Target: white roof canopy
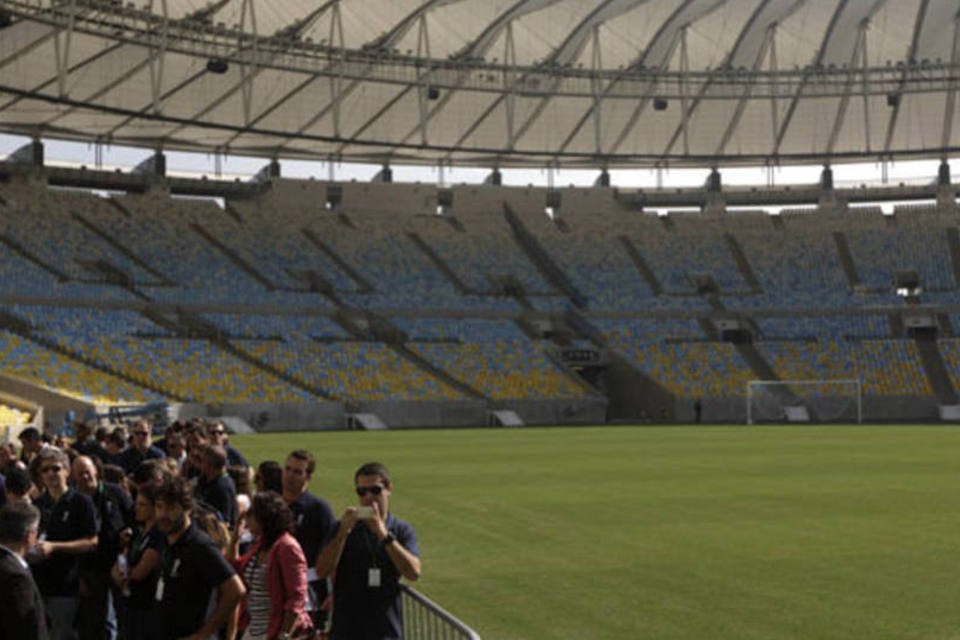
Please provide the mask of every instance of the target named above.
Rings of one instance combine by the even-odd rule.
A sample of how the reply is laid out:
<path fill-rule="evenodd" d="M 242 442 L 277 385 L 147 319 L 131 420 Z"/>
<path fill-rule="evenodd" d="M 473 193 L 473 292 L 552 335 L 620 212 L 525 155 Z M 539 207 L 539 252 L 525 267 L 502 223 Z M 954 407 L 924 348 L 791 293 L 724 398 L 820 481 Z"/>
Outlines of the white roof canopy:
<path fill-rule="evenodd" d="M 868 158 L 939 157 L 960 151 L 956 93 L 960 82 L 960 0 L 282 0 L 139 0 L 126 4 L 105 0 L 0 0 L 0 131 L 158 148 L 265 156 L 408 163 L 501 166 L 543 165 L 620 167 L 845 161 Z"/>

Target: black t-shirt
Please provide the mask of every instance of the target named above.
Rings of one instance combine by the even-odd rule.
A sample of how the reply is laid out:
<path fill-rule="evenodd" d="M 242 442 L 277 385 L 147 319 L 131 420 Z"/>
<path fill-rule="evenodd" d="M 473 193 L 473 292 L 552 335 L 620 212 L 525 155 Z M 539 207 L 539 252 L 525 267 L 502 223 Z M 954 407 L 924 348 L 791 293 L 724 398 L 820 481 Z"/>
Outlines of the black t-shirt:
<path fill-rule="evenodd" d="M 155 527 L 145 532 L 139 530 L 132 540 L 127 556 L 128 567 L 131 571 L 140 561 L 147 550 L 152 549 L 159 554 L 165 544 L 164 534 Z M 128 606 L 140 610 L 148 610 L 153 608 L 155 601 L 156 586 L 159 575 L 159 569 L 142 581 L 130 581 L 129 588 Z"/>
<path fill-rule="evenodd" d="M 207 481 L 202 476 L 197 484 L 196 495 L 203 503 L 217 512 L 222 520 L 232 526 L 236 524 L 238 514 L 235 485 L 232 479 L 225 472 L 212 481 Z"/>
<path fill-rule="evenodd" d="M 163 582 L 162 600 L 158 604 L 158 615 L 163 628 L 162 637 L 172 639 L 191 635 L 203 626 L 211 600 L 220 585 L 236 573 L 207 535 L 192 523 L 173 546 L 165 545 L 161 552 L 161 578 Z"/>
<path fill-rule="evenodd" d="M 324 543 L 335 529 L 337 521 L 332 509 L 326 501 L 309 492 L 305 492 L 289 505 L 294 517 L 295 529 L 295 536 L 303 551 L 309 567 L 314 567 L 319 552 Z"/>
<path fill-rule="evenodd" d="M 388 640 L 402 638 L 402 622 L 401 593 L 399 587 L 400 576 L 385 549 L 363 522 L 358 522 L 349 535 L 335 573 L 333 626 L 331 636 L 332 640 L 348 640 L 365 639 Z M 416 533 L 411 525 L 389 514 L 386 523 L 388 531 L 394 535 L 399 543 L 411 553 L 419 558 L 420 553 Z M 369 582 L 371 569 L 380 569 L 380 586 L 372 587 Z M 335 528 L 328 541 L 332 541 L 336 532 Z"/>
<path fill-rule="evenodd" d="M 96 510 L 98 529 L 98 544 L 96 552 L 87 557 L 84 568 L 109 570 L 122 548 L 121 532 L 132 524 L 133 516 L 133 504 L 129 495 L 118 485 L 114 483 L 102 482 L 92 498 Z"/>
<path fill-rule="evenodd" d="M 35 505 L 41 512 L 40 536 L 42 540 L 57 542 L 71 541 L 84 538 L 88 538 L 97 534 L 97 518 L 94 504 L 90 497 L 70 487 L 57 502 L 47 492 L 36 499 Z M 79 573 L 82 555 L 56 553 L 31 567 L 36 582 L 43 596 L 76 596 L 79 592 Z"/>

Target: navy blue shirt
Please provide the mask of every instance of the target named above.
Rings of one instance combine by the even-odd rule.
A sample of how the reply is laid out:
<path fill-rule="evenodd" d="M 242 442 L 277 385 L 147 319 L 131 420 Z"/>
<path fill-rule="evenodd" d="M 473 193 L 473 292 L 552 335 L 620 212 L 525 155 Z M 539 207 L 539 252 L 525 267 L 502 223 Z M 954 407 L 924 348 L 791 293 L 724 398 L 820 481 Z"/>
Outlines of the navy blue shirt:
<path fill-rule="evenodd" d="M 191 635 L 203 627 L 211 600 L 219 586 L 236 574 L 210 538 L 192 523 L 173 546 L 165 544 L 161 552 L 161 577 L 164 583 L 162 599 L 158 604 L 158 615 L 163 627 L 161 638 L 176 639 Z"/>
<path fill-rule="evenodd" d="M 348 536 L 335 575 L 333 621 L 331 640 L 395 640 L 403 637 L 401 594 L 399 587 L 400 576 L 385 549 L 363 522 L 359 520 Z M 407 551 L 419 558 L 420 553 L 416 533 L 411 525 L 389 513 L 386 524 L 388 530 Z M 380 586 L 374 587 L 369 585 L 369 574 L 372 567 L 380 570 Z M 328 541 L 332 541 L 336 533 L 336 528 Z"/>
<path fill-rule="evenodd" d="M 92 537 L 97 534 L 97 519 L 95 506 L 90 497 L 70 487 L 56 502 L 47 492 L 36 499 L 35 505 L 41 513 L 40 535 L 43 540 L 54 542 L 63 542 Z M 82 555 L 57 553 L 31 567 L 36 582 L 43 596 L 77 596 L 79 592 L 79 574 Z"/>
<path fill-rule="evenodd" d="M 307 491 L 289 505 L 294 517 L 295 530 L 294 534 L 303 551 L 309 567 L 313 567 L 322 546 L 335 530 L 337 524 L 337 520 L 330 505 L 324 500 Z"/>
<path fill-rule="evenodd" d="M 228 465 L 233 466 L 241 466 L 248 467 L 250 466 L 242 454 L 235 448 L 228 444 L 227 443 L 224 447 L 227 457 Z"/>
<path fill-rule="evenodd" d="M 129 447 L 119 454 L 118 458 L 116 463 L 123 468 L 125 473 L 129 475 L 145 460 L 152 459 L 157 459 L 166 457 L 164 451 L 152 445 L 144 452 L 142 452 L 134 446 Z"/>
<path fill-rule="evenodd" d="M 202 503 L 215 511 L 221 520 L 228 523 L 232 526 L 236 524 L 238 513 L 235 485 L 232 479 L 225 472 L 212 481 L 208 481 L 201 475 L 196 490 L 196 496 Z"/>

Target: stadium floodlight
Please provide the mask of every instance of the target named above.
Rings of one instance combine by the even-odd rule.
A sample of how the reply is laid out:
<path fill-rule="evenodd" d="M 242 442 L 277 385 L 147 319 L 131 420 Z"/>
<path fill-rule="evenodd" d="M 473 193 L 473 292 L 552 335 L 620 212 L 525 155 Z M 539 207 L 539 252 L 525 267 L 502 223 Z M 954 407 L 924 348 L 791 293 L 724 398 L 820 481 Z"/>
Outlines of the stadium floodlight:
<path fill-rule="evenodd" d="M 746 409 L 747 424 L 797 422 L 851 422 L 862 423 L 863 417 L 862 382 L 858 379 L 810 379 L 781 381 L 755 380 L 747 382 Z"/>

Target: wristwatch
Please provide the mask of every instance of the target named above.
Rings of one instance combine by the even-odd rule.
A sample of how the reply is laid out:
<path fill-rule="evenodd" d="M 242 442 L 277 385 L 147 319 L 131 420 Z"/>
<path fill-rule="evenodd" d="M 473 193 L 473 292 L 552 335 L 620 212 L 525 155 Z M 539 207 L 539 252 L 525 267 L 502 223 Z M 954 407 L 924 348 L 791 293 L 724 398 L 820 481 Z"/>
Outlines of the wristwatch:
<path fill-rule="evenodd" d="M 391 533 L 388 532 L 387 536 L 381 541 L 381 543 L 384 547 L 391 543 L 396 541 L 396 537 Z"/>

